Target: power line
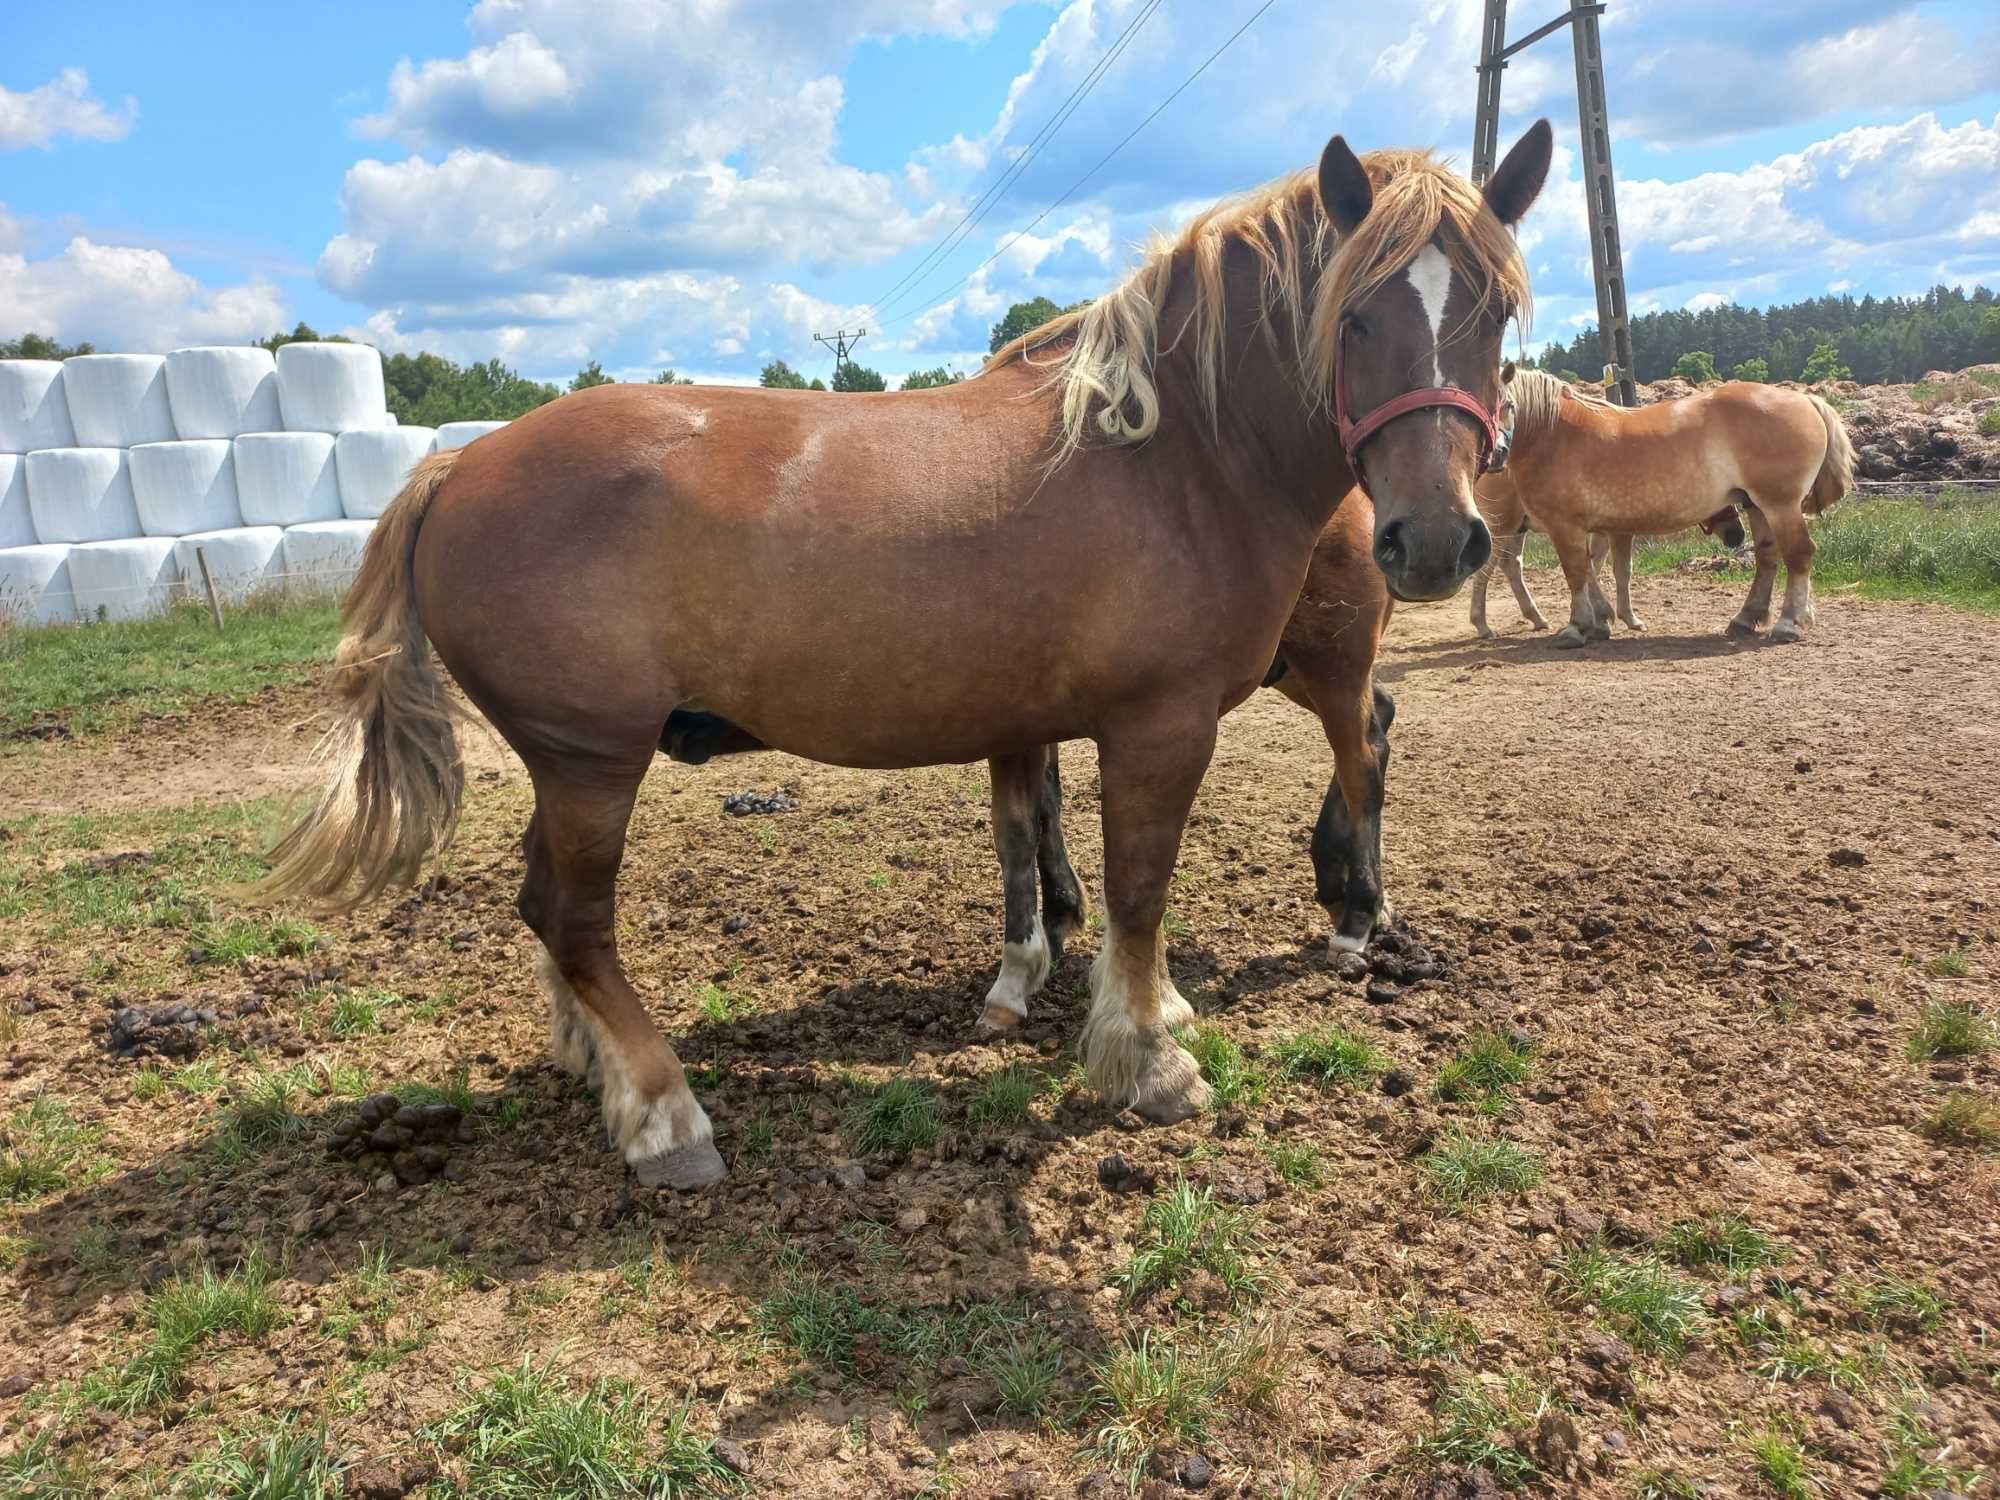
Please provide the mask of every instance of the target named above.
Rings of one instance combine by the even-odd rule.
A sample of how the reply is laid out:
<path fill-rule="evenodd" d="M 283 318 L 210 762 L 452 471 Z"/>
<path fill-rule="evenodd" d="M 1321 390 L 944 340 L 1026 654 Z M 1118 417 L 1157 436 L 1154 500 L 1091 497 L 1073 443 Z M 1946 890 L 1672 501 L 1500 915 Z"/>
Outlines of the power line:
<path fill-rule="evenodd" d="M 886 311 L 906 286 L 932 269 L 969 236 L 1015 185 L 1041 150 L 1084 102 L 1163 0 L 1146 0 L 1130 23 L 1025 148 L 930 251 L 891 288 L 869 305 L 878 315 Z"/>
<path fill-rule="evenodd" d="M 924 316 L 942 306 L 974 277 L 996 261 L 1019 240 L 1069 200 L 1235 43 L 1277 0 L 1267 0 L 1157 106 L 1060 196 L 1024 227 L 1017 231 L 990 256 L 950 288 L 942 299 L 918 312 L 887 322 L 884 327 L 899 327 Z"/>

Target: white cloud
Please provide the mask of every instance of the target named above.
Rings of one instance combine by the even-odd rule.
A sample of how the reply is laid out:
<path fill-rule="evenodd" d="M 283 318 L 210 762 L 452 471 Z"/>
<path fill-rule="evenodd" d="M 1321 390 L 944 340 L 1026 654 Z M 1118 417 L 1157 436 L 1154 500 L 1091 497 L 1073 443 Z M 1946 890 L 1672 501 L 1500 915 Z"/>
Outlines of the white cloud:
<path fill-rule="evenodd" d="M 48 83 L 22 93 L 0 86 L 0 151 L 38 147 L 46 150 L 61 136 L 109 142 L 123 139 L 130 131 L 137 114 L 135 102 L 129 98 L 114 112 L 89 95 L 88 75 L 80 68 L 67 68 Z"/>
<path fill-rule="evenodd" d="M 108 348 L 152 353 L 198 343 L 250 341 L 289 321 L 278 288 L 260 279 L 220 288 L 207 288 L 156 249 L 102 244 L 80 235 L 72 238 L 61 253 L 31 261 L 23 249 L 18 226 L 0 206 L 0 337 L 35 331 L 66 341 L 90 340 Z"/>

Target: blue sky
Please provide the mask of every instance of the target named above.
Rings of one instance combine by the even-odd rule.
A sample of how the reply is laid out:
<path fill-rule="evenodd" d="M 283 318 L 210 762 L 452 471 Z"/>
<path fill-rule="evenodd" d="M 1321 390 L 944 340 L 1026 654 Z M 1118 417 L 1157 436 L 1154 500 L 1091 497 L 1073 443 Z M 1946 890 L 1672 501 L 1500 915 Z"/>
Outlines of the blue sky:
<path fill-rule="evenodd" d="M 1078 193 L 980 269 L 1262 5 L 1265 0 L 814 0 L 482 0 L 481 5 L 163 6 L 116 1 L 12 6 L 0 72 L 0 337 L 31 329 L 124 349 L 247 339 L 300 319 L 396 348 L 505 359 L 537 377 L 564 377 L 589 358 L 633 377 L 667 364 L 708 379 L 750 379 L 770 357 L 824 373 L 813 330 L 867 324 L 861 357 L 892 375 L 941 363 L 972 370 L 1007 303 L 1040 292 L 1067 303 L 1114 282 L 1140 240 L 1222 194 L 1310 162 L 1335 129 L 1359 146 L 1426 144 L 1463 159 L 1469 142 L 1478 0 L 1274 1 L 1215 65 Z M 1834 289 L 1907 294 L 1939 280 L 2000 282 L 2000 27 L 1987 4 L 1849 0 L 1613 0 L 1602 24 L 1634 308 L 1784 300 Z M 1567 335 L 1593 315 L 1574 157 L 1573 68 L 1561 34 L 1520 57 L 1506 75 L 1504 137 L 1546 112 L 1558 124 L 1561 174 L 1522 231 L 1538 293 L 1537 339 Z M 1128 46 L 970 236 L 885 304 L 881 297 L 945 235 L 1136 21 Z M 1517 35 L 1560 5 L 1514 5 Z"/>

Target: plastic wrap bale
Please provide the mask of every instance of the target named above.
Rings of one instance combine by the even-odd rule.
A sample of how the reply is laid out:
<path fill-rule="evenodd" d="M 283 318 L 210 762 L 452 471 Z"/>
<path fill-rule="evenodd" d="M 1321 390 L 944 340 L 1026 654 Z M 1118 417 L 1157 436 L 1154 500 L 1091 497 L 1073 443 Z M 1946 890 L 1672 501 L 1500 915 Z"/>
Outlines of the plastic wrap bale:
<path fill-rule="evenodd" d="M 366 543 L 375 523 L 371 520 L 333 520 L 286 527 L 283 534 L 283 565 L 287 593 L 303 597 L 315 597 L 344 592 L 359 568 Z"/>
<path fill-rule="evenodd" d="M 442 451 L 460 448 L 486 434 L 500 429 L 509 424 L 503 421 L 462 421 L 443 424 L 437 428 L 436 449 Z"/>
<path fill-rule="evenodd" d="M 283 425 L 287 430 L 338 433 L 381 426 L 386 422 L 386 399 L 380 353 L 365 345 L 307 341 L 282 345 L 276 359 Z"/>
<path fill-rule="evenodd" d="M 380 516 L 404 485 L 416 463 L 435 449 L 435 430 L 412 426 L 352 431 L 341 434 L 336 441 L 336 460 L 343 510 L 348 519 L 371 519 Z"/>
<path fill-rule="evenodd" d="M 277 526 L 256 526 L 199 532 L 179 538 L 175 547 L 176 567 L 190 596 L 205 597 L 199 553 L 206 557 L 209 578 L 223 602 L 239 603 L 259 593 L 279 587 L 283 570 L 282 554 L 284 531 Z"/>
<path fill-rule="evenodd" d="M 0 452 L 23 453 L 37 449 L 75 447 L 76 443 L 59 361 L 21 360 L 0 360 Z"/>
<path fill-rule="evenodd" d="M 68 565 L 73 548 L 66 544 L 42 544 L 0 549 L 0 622 L 15 624 L 47 624 L 73 622 L 77 619 Z"/>
<path fill-rule="evenodd" d="M 195 532 L 234 528 L 242 525 L 230 440 L 206 439 L 134 446 L 128 453 L 133 491 L 142 530 L 148 536 L 181 536 Z"/>
<path fill-rule="evenodd" d="M 269 351 L 255 346 L 216 346 L 176 350 L 166 356 L 165 373 L 172 417 L 180 439 L 233 438 L 245 432 L 272 431 L 282 426 L 275 361 Z"/>
<path fill-rule="evenodd" d="M 290 525 L 343 518 L 334 452 L 334 438 L 329 434 L 275 432 L 244 434 L 233 442 L 237 489 L 243 521 L 248 525 Z"/>
<path fill-rule="evenodd" d="M 138 536 L 141 530 L 130 480 L 127 452 L 114 448 L 72 448 L 36 451 L 26 455 L 23 464 L 26 472 L 30 509 L 37 538 L 43 542 L 79 543 Z"/>
<path fill-rule="evenodd" d="M 70 549 L 69 568 L 78 616 L 84 620 L 130 620 L 161 612 L 179 593 L 180 576 L 175 557 L 176 540 L 170 538 L 138 537 L 80 544 Z"/>
<path fill-rule="evenodd" d="M 37 542 L 27 495 L 26 469 L 21 455 L 0 452 L 0 548 L 28 546 Z"/>
<path fill-rule="evenodd" d="M 101 354 L 75 357 L 64 362 L 63 383 L 78 447 L 124 447 L 171 440 L 176 438 L 166 384 L 163 355 Z"/>

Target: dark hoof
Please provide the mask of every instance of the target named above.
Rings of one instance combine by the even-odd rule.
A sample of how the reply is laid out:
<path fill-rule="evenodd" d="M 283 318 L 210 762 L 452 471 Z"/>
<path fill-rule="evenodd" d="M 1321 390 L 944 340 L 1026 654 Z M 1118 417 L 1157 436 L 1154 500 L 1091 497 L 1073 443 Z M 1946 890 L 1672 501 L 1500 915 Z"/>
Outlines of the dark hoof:
<path fill-rule="evenodd" d="M 1572 650 L 1580 649 L 1586 645 L 1586 638 L 1582 631 L 1573 626 L 1569 626 L 1556 634 L 1552 639 L 1552 644 L 1559 649 Z"/>
<path fill-rule="evenodd" d="M 1728 637 L 1741 640 L 1754 639 L 1759 635 L 1759 628 L 1753 625 L 1746 624 L 1740 620 L 1732 619 L 1725 629 L 1725 633 Z"/>
<path fill-rule="evenodd" d="M 679 1149 L 663 1153 L 631 1163 L 633 1172 L 643 1186 L 652 1187 L 666 1186 L 678 1191 L 692 1191 L 720 1181 L 726 1174 L 724 1163 L 712 1140 L 704 1140 Z"/>

